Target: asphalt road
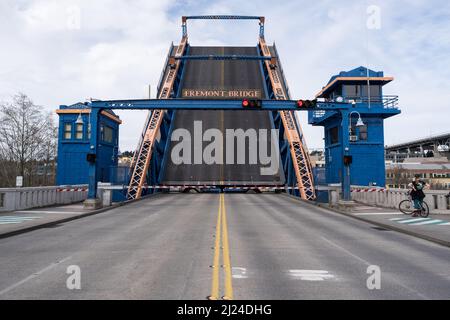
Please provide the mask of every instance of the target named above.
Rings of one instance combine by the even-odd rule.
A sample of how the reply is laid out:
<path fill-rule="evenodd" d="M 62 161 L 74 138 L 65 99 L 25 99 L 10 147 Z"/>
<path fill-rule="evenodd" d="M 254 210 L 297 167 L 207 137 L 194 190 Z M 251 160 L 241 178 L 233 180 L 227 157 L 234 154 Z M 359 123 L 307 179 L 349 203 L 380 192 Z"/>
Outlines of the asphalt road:
<path fill-rule="evenodd" d="M 223 210 L 220 205 L 219 194 L 170 194 L 153 197 L 90 217 L 0 240 L 0 299 L 205 299 L 211 294 L 214 281 L 219 284 L 219 298 L 228 291 L 234 299 L 450 299 L 450 249 L 396 232 L 376 230 L 369 224 L 295 200 L 283 195 L 267 194 L 225 194 Z M 81 271 L 81 290 L 70 290 L 66 288 L 67 267 L 77 265 Z M 378 265 L 381 271 L 381 289 L 369 290 L 366 285 L 368 265 Z M 218 273 L 211 267 L 217 254 L 225 268 L 220 268 Z M 227 264 L 226 256 L 230 259 L 231 273 L 224 272 Z"/>

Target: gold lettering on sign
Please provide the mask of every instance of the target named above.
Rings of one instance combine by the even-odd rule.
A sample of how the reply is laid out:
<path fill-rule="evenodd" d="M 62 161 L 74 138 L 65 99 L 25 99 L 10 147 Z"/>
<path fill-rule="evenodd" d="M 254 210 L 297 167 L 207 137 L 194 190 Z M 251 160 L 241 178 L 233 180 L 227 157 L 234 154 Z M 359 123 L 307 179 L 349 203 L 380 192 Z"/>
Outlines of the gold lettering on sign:
<path fill-rule="evenodd" d="M 182 98 L 189 98 L 196 99 L 194 98 L 209 99 L 231 99 L 252 98 L 261 98 L 261 90 L 257 89 L 245 89 L 223 90 L 211 90 L 189 89 L 182 89 Z"/>

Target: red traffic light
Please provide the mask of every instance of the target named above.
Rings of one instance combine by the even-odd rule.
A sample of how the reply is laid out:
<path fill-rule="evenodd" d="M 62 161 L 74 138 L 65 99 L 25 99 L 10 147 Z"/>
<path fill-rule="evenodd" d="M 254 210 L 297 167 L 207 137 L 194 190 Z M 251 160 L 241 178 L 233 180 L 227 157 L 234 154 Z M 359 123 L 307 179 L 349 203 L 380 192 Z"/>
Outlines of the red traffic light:
<path fill-rule="evenodd" d="M 345 167 L 346 166 L 348 166 L 352 164 L 352 156 L 348 155 L 345 155 L 343 159 Z"/>
<path fill-rule="evenodd" d="M 257 100 L 251 99 L 253 100 L 245 99 L 242 101 L 242 105 L 243 107 L 252 108 L 261 108 L 262 106 L 261 100 Z"/>
<path fill-rule="evenodd" d="M 313 108 L 317 107 L 317 100 L 298 100 L 297 103 L 297 107 L 300 108 Z"/>

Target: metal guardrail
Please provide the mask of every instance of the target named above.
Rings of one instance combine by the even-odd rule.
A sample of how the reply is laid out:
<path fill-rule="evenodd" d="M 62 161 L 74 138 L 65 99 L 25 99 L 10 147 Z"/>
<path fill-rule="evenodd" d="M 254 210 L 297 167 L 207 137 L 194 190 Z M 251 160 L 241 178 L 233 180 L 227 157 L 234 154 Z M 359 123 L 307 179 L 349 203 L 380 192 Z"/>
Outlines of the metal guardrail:
<path fill-rule="evenodd" d="M 68 204 L 82 201 L 87 198 L 87 189 L 88 185 L 65 185 L 63 186 L 28 187 L 18 188 L 0 188 L 0 212 L 9 211 L 29 209 L 32 208 L 49 206 L 59 204 Z"/>
<path fill-rule="evenodd" d="M 345 103 L 367 104 L 369 103 L 376 105 L 382 105 L 384 109 L 398 109 L 399 98 L 396 96 L 387 95 L 376 98 L 378 97 L 373 97 L 369 99 L 369 97 L 354 97 L 350 96 L 346 97 L 343 97 Z M 310 116 L 310 120 L 314 121 L 319 120 L 331 112 L 336 112 L 331 110 L 327 111 L 323 110 L 314 110 Z"/>
<path fill-rule="evenodd" d="M 389 109 L 398 109 L 399 98 L 395 95 L 384 95 L 380 97 L 357 96 L 349 96 L 343 97 L 345 102 L 350 103 L 353 101 L 357 104 L 360 103 L 368 104 L 369 102 L 372 104 L 379 104 L 383 105 L 384 108 Z"/>

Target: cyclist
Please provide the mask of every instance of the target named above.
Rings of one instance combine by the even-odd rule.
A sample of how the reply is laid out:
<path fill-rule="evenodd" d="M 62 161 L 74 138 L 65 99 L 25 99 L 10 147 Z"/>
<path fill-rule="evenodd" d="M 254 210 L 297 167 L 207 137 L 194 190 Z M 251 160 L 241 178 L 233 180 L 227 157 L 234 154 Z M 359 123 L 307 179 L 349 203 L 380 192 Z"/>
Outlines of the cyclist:
<path fill-rule="evenodd" d="M 411 190 L 410 189 L 410 194 L 413 201 L 415 210 L 413 213 L 412 217 L 417 217 L 421 210 L 422 210 L 422 206 L 423 200 L 425 197 L 425 195 L 423 191 L 427 185 L 427 183 L 422 180 L 420 180 L 420 176 L 416 175 L 414 179 L 408 186 Z"/>

